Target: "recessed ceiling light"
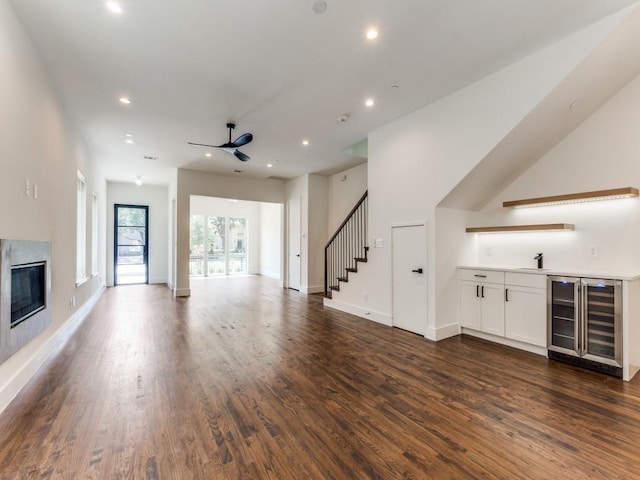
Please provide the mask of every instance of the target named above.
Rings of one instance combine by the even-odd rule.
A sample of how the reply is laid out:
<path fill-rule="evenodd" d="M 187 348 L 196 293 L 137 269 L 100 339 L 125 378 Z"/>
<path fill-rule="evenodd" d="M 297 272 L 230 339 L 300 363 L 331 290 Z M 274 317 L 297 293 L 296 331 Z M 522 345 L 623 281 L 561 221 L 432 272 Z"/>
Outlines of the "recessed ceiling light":
<path fill-rule="evenodd" d="M 126 138 L 125 143 L 130 144 L 134 144 L 134 141 L 131 139 L 127 139 Z"/>
<path fill-rule="evenodd" d="M 373 40 L 377 38 L 379 34 L 378 35 L 378 30 L 375 28 L 371 28 L 367 31 L 366 36 L 366 38 L 370 40 Z"/>
<path fill-rule="evenodd" d="M 119 100 L 121 103 L 126 104 L 130 104 L 131 102 L 129 98 L 125 97 L 120 97 Z"/>
<path fill-rule="evenodd" d="M 272 168 L 273 166 L 274 165 L 270 163 L 268 164 L 267 165 L 268 168 Z"/>
<path fill-rule="evenodd" d="M 210 158 L 212 155 L 211 153 L 205 153 L 205 156 Z"/>
<path fill-rule="evenodd" d="M 373 99 L 370 98 L 365 101 L 365 105 L 368 107 L 372 107 L 375 103 Z"/>
<path fill-rule="evenodd" d="M 135 183 L 137 186 L 141 186 L 143 183 L 142 177 L 139 175 L 137 175 L 136 178 Z"/>
<path fill-rule="evenodd" d="M 305 139 L 305 140 L 302 141 L 302 145 L 306 146 L 309 145 L 309 141 Z"/>
<path fill-rule="evenodd" d="M 122 9 L 120 5 L 117 2 L 113 1 L 110 1 L 106 2 L 106 7 L 111 11 L 118 14 L 122 13 Z"/>
<path fill-rule="evenodd" d="M 132 134 L 126 133 L 128 134 L 125 134 L 126 137 L 132 137 Z"/>

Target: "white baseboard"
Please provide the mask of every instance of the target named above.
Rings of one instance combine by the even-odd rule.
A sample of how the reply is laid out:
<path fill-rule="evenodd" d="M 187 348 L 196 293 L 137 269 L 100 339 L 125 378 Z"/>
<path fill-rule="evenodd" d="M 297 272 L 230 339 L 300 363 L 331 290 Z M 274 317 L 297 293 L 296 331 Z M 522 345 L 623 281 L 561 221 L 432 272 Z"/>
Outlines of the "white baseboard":
<path fill-rule="evenodd" d="M 190 296 L 190 290 L 189 288 L 185 289 L 179 289 L 175 288 L 177 289 L 173 289 L 174 295 L 174 297 L 185 297 Z"/>
<path fill-rule="evenodd" d="M 453 324 L 437 328 L 428 327 L 425 337 L 430 340 L 437 341 L 443 340 L 460 334 L 460 328 L 459 324 Z"/>
<path fill-rule="evenodd" d="M 166 284 L 168 283 L 166 278 L 163 278 L 158 277 L 154 278 L 150 278 L 149 280 L 149 284 Z"/>
<path fill-rule="evenodd" d="M 383 313 L 365 309 L 357 306 L 341 302 L 332 299 L 324 298 L 324 306 L 342 311 L 388 326 L 392 326 L 392 321 L 391 316 Z"/>
<path fill-rule="evenodd" d="M 301 293 L 310 294 L 323 293 L 324 291 L 324 287 L 322 286 L 301 286 L 300 291 Z"/>
<path fill-rule="evenodd" d="M 461 329 L 461 333 L 479 338 L 497 343 L 544 356 L 546 357 L 548 354 L 547 348 L 501 337 L 462 327 Z"/>
<path fill-rule="evenodd" d="M 1 369 L 13 373 L 0 388 L 0 413 L 4 410 L 51 355 L 64 345 L 86 318 L 106 288 L 103 284 L 84 304 L 79 307 L 69 319 L 65 322 L 49 337 L 43 340 L 39 340 L 48 330 L 32 341 L 41 343 L 33 353 L 24 353 L 29 351 L 29 344 L 15 354 L 2 364 Z"/>

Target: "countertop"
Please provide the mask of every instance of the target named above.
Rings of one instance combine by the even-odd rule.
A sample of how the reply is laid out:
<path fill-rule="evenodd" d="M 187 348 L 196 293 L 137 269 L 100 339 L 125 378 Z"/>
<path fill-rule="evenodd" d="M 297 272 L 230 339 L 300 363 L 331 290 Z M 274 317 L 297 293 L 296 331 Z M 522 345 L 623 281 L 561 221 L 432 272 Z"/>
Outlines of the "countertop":
<path fill-rule="evenodd" d="M 483 265 L 476 265 L 472 266 L 466 265 L 461 265 L 457 268 L 464 269 L 501 271 L 519 273 L 526 273 L 544 275 L 578 277 L 604 279 L 626 280 L 631 281 L 640 279 L 640 273 L 632 274 L 608 271 L 568 270 L 560 270 L 547 268 L 543 269 L 509 266 Z"/>

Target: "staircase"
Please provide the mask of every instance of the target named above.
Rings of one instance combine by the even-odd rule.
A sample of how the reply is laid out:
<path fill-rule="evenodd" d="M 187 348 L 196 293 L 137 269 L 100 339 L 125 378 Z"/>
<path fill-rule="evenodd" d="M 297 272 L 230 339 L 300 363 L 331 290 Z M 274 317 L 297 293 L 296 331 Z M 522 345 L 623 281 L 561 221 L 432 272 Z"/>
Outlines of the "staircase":
<path fill-rule="evenodd" d="M 348 282 L 350 273 L 357 273 L 359 262 L 367 262 L 367 255 L 369 248 L 367 244 L 367 219 L 368 191 L 361 198 L 325 246 L 325 262 L 324 297 L 332 298 L 332 291 L 340 291 L 340 284 Z"/>

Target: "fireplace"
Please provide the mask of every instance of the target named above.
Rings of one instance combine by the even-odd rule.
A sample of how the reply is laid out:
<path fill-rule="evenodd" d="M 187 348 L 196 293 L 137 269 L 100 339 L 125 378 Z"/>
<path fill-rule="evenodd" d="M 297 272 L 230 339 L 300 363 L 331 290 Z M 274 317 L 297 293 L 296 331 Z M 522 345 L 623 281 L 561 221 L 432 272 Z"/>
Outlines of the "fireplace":
<path fill-rule="evenodd" d="M 46 262 L 39 262 L 31 264 L 11 266 L 11 313 L 10 328 L 14 328 L 21 323 L 38 312 L 46 308 L 45 296 L 46 288 Z"/>
<path fill-rule="evenodd" d="M 49 242 L 6 240 L 0 240 L 0 362 L 4 361 L 42 332 L 51 321 L 50 295 L 51 289 L 50 280 L 51 276 L 50 269 L 51 254 Z"/>

